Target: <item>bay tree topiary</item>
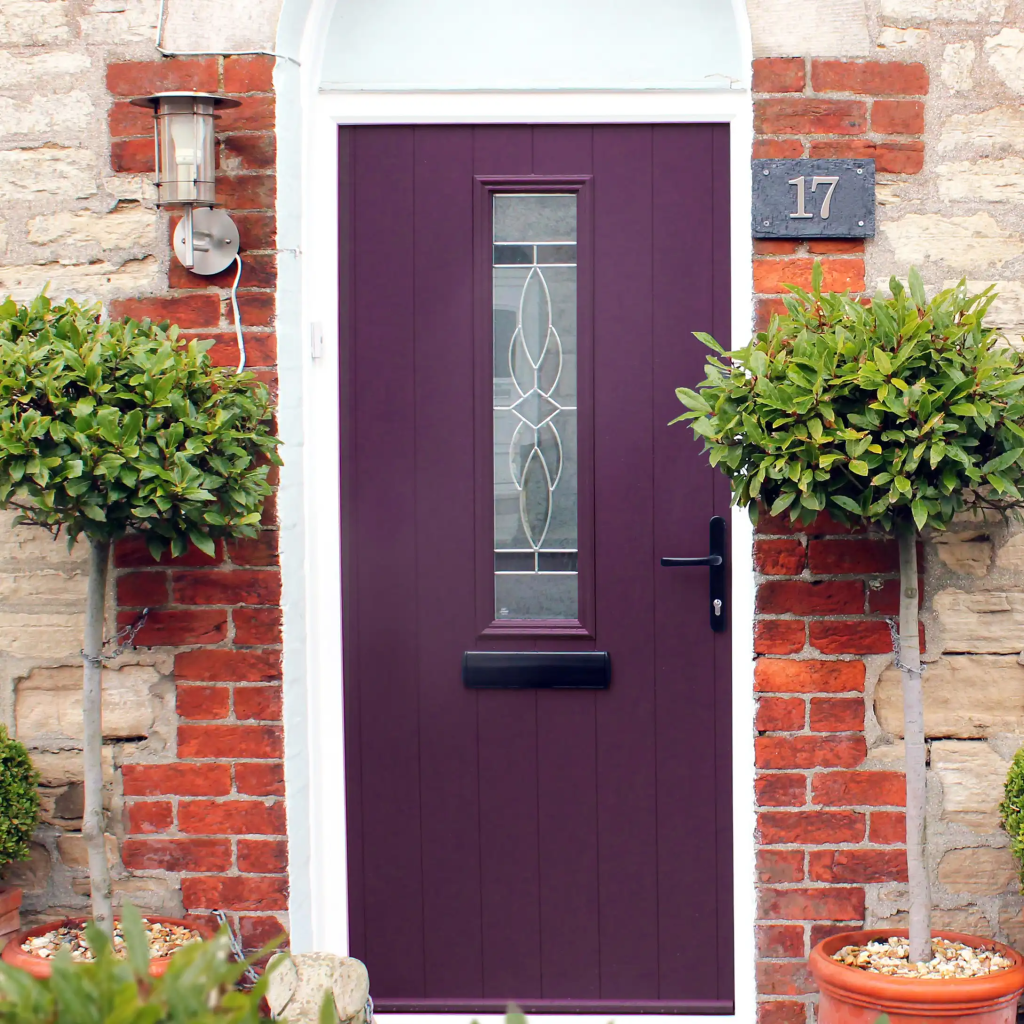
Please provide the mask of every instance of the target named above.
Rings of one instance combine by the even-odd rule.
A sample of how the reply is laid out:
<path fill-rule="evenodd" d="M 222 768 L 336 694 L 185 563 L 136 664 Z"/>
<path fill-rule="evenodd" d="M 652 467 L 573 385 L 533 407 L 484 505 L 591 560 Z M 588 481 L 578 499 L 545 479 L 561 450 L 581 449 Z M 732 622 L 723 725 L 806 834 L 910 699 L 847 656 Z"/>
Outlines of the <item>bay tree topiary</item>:
<path fill-rule="evenodd" d="M 704 381 L 694 389 L 678 388 L 677 395 L 688 411 L 673 422 L 687 421 L 731 483 L 734 504 L 748 508 L 756 523 L 760 508 L 806 525 L 825 512 L 843 524 L 875 527 L 898 538 L 901 590 L 897 663 L 902 670 L 905 728 L 911 959 L 931 960 L 930 891 L 925 855 L 925 749 L 918 618 L 917 536 L 925 528 L 942 530 L 962 511 L 1016 513 L 1024 503 L 1024 358 L 983 321 L 994 297 L 991 288 L 971 296 L 963 283 L 927 299 L 919 274 L 911 269 L 906 287 L 893 277 L 889 296 L 877 295 L 867 306 L 847 294 L 821 293 L 821 265 L 814 264 L 811 292 L 790 286 L 783 315 L 773 315 L 768 329 L 738 351 L 727 352 L 705 333 L 696 336 L 712 349 Z"/>
<path fill-rule="evenodd" d="M 111 886 L 103 837 L 101 683 L 106 584 L 111 544 L 128 533 L 143 534 L 154 557 L 183 554 L 190 543 L 212 556 L 217 537 L 257 535 L 272 462 L 279 464 L 269 391 L 254 375 L 213 367 L 209 355 L 210 341 L 182 340 L 175 325 L 103 319 L 100 305 L 54 304 L 42 294 L 26 306 L 9 299 L 0 306 L 0 508 L 18 510 L 17 524 L 33 524 L 67 536 L 69 547 L 81 537 L 89 546 L 89 573 L 83 655 L 84 790 L 83 836 L 87 844 L 94 919 L 107 933 L 112 929 Z"/>
<path fill-rule="evenodd" d="M 28 858 L 30 840 L 38 822 L 39 814 L 38 775 L 23 744 L 10 737 L 5 726 L 0 723 L 0 873 L 8 864 Z"/>

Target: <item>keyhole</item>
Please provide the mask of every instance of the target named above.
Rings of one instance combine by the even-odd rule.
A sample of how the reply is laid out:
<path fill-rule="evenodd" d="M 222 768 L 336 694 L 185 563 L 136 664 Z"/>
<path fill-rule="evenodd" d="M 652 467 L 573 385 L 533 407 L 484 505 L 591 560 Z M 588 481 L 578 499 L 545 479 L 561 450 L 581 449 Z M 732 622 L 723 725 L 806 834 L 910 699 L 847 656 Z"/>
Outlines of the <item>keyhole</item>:
<path fill-rule="evenodd" d="M 714 599 L 713 604 L 714 612 L 715 616 L 720 616 L 722 612 L 722 601 L 719 599 Z"/>

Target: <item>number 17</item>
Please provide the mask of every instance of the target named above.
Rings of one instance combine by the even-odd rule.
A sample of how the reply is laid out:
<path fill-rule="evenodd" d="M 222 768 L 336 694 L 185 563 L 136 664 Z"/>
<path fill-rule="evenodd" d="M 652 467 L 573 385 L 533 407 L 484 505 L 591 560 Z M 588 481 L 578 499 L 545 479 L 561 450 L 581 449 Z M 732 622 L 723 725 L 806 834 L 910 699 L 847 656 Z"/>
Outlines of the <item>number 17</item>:
<path fill-rule="evenodd" d="M 839 181 L 839 176 L 814 176 L 812 180 L 811 191 L 815 193 L 819 184 L 827 184 L 829 187 L 821 208 L 820 215 L 823 220 L 828 219 L 830 215 L 830 205 L 833 194 Z M 788 184 L 797 186 L 797 212 L 789 215 L 791 219 L 813 218 L 814 214 L 806 211 L 805 176 L 801 176 L 788 181 Z"/>

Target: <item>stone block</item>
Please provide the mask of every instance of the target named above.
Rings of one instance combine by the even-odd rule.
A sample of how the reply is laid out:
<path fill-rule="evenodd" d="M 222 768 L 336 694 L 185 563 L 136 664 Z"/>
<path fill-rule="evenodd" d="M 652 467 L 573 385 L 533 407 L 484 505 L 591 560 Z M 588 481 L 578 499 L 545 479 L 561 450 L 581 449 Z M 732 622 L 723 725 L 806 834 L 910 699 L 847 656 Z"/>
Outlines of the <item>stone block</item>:
<path fill-rule="evenodd" d="M 96 154 L 91 150 L 48 145 L 39 148 L 19 149 L 0 152 L 0 201 L 7 202 L 29 200 L 40 194 L 48 194 L 60 197 L 62 201 L 85 198 L 96 194 Z"/>
<path fill-rule="evenodd" d="M 943 124 L 938 145 L 939 151 L 969 147 L 980 155 L 989 153 L 996 155 L 1014 151 L 1024 151 L 1024 112 L 1019 105 L 1002 105 L 975 113 L 957 113 L 950 116 Z"/>
<path fill-rule="evenodd" d="M 0 48 L 36 46 L 60 46 L 74 39 L 71 16 L 72 4 L 66 0 L 5 0 L 0 6 Z"/>
<path fill-rule="evenodd" d="M 925 711 L 925 729 L 928 738 L 982 739 L 994 733 L 1024 732 L 1024 668 L 1015 656 L 980 656 L 945 657 L 928 664 L 922 676 Z M 890 666 L 882 673 L 875 691 L 875 714 L 881 728 L 892 736 L 903 737 L 903 696 L 900 670 Z"/>
<path fill-rule="evenodd" d="M 56 262 L 0 267 L 0 292 L 12 295 L 16 300 L 25 301 L 36 295 L 49 282 L 48 294 L 54 299 L 75 298 L 81 301 L 91 299 L 149 292 L 156 289 L 159 273 L 159 262 L 154 256 L 147 256 L 139 259 L 130 259 L 119 265 L 104 261 L 76 264 L 65 264 Z"/>
<path fill-rule="evenodd" d="M 965 908 L 945 909 L 935 908 L 932 913 L 932 926 L 934 930 L 956 932 L 979 936 L 984 938 L 991 934 L 991 928 L 988 918 L 982 910 L 975 908 Z"/>
<path fill-rule="evenodd" d="M 997 22 L 1003 20 L 1008 0 L 881 0 L 880 12 L 884 21 L 899 24 L 926 24 L 939 21 L 964 22 Z"/>
<path fill-rule="evenodd" d="M 942 820 L 963 825 L 980 834 L 996 832 L 1000 826 L 998 808 L 1010 762 L 999 756 L 987 743 L 980 741 L 939 740 L 932 743 L 931 768 L 942 784 Z"/>
<path fill-rule="evenodd" d="M 965 161 L 940 165 L 936 169 L 939 179 L 939 194 L 944 199 L 954 201 L 997 202 L 1018 202 L 1024 199 L 1024 159 L 1017 157 L 1007 157 L 1002 159 L 984 158 L 974 161 Z"/>
<path fill-rule="evenodd" d="M 40 775 L 40 785 L 45 788 L 56 788 L 82 782 L 84 778 L 81 752 L 77 750 L 45 751 L 31 750 L 31 758 Z M 102 750 L 104 780 L 105 784 L 112 783 L 114 776 L 113 752 L 108 746 Z"/>
<path fill-rule="evenodd" d="M 965 285 L 972 293 L 979 293 L 991 284 L 995 287 L 996 295 L 986 319 L 988 323 L 997 328 L 1017 349 L 1022 347 L 1021 339 L 1024 334 L 1024 282 L 1008 280 L 968 280 Z M 1007 546 L 1012 544 L 1013 538 L 1001 549 L 997 558 L 997 566 L 1003 568 L 1024 569 L 1024 536 L 1017 546 L 1013 547 L 1003 556 Z M 943 288 L 955 286 L 958 279 L 947 278 L 942 284 Z M 1020 162 L 1024 172 L 1024 161 Z"/>
<path fill-rule="evenodd" d="M 65 245 L 97 247 L 103 250 L 149 248 L 155 244 L 158 215 L 156 210 L 144 207 L 136 202 L 124 202 L 108 213 L 98 213 L 87 210 L 72 211 L 67 210 L 34 218 L 28 222 L 27 240 L 38 245 Z"/>
<path fill-rule="evenodd" d="M 973 42 L 947 44 L 944 49 L 942 65 L 940 71 L 941 79 L 948 89 L 953 93 L 970 91 L 973 87 L 972 71 L 976 56 L 976 49 Z"/>
<path fill-rule="evenodd" d="M 27 657 L 42 658 L 62 658 L 73 655 L 81 649 L 84 614 L 35 612 L 14 612 L 0 609 L 0 651 Z"/>
<path fill-rule="evenodd" d="M 1019 870 L 1008 847 L 976 847 L 952 850 L 944 854 L 939 864 L 937 877 L 940 884 L 952 892 L 976 895 L 995 895 L 1015 890 Z"/>
<path fill-rule="evenodd" d="M 72 50 L 58 50 L 32 54 L 7 52 L 0 50 L 0 87 L 7 93 L 29 91 L 39 88 L 53 88 L 55 80 L 63 76 L 79 76 L 91 67 L 92 61 L 88 53 Z"/>
<path fill-rule="evenodd" d="M 1024 915 L 1019 908 L 1011 906 L 1004 906 L 1000 909 L 999 918 L 999 926 L 1006 940 L 1016 949 L 1024 948 Z"/>
<path fill-rule="evenodd" d="M 152 43 L 156 37 L 160 4 L 158 0 L 95 0 L 79 20 L 83 40 L 90 44 L 108 44 L 123 45 L 129 43 Z"/>
<path fill-rule="evenodd" d="M 273 49 L 282 0 L 247 0 L 245 17 L 240 17 L 236 0 L 176 0 L 168 8 L 165 30 L 165 46 L 171 49 L 211 52 Z M 829 0 L 829 6 L 835 5 L 836 0 Z"/>
<path fill-rule="evenodd" d="M 996 35 L 985 40 L 984 47 L 986 58 L 996 73 L 1011 90 L 1018 93 L 1024 93 L 1024 32 L 1017 28 L 1005 27 Z"/>
<path fill-rule="evenodd" d="M 63 864 L 70 868 L 77 870 L 88 870 L 88 853 L 86 843 L 83 836 L 79 833 L 66 833 L 59 836 L 57 840 L 58 853 Z M 113 868 L 119 859 L 118 844 L 116 836 L 107 833 L 104 838 L 106 848 L 108 865 Z"/>
<path fill-rule="evenodd" d="M 983 577 L 989 572 L 993 547 L 990 536 L 982 531 L 946 532 L 934 538 L 935 549 L 941 561 L 956 572 L 976 577 Z"/>
<path fill-rule="evenodd" d="M 1007 541 L 999 550 L 996 557 L 996 567 L 1015 572 L 1024 572 L 1024 533 L 1020 533 L 1010 537 Z M 1022 304 L 1021 313 L 1021 326 L 1024 331 L 1024 285 L 1018 285 L 1020 300 Z"/>
<path fill-rule="evenodd" d="M 77 739 L 82 737 L 82 671 L 80 667 L 37 668 L 16 683 L 15 714 L 17 735 L 24 740 L 46 737 L 66 737 Z M 145 666 L 126 666 L 117 670 L 103 669 L 103 728 L 106 739 L 126 739 L 146 736 L 152 728 L 161 700 L 152 691 L 159 678 L 155 669 Z"/>
<path fill-rule="evenodd" d="M 925 44 L 930 38 L 930 33 L 927 29 L 913 28 L 900 28 L 892 26 L 884 26 L 879 30 L 876 40 L 876 46 L 880 49 L 899 51 L 908 49 Z"/>
<path fill-rule="evenodd" d="M 904 266 L 915 265 L 919 267 L 928 262 L 942 262 L 967 270 L 987 270 L 1015 258 L 1021 252 L 1022 240 L 1020 235 L 1002 228 L 989 213 L 980 212 L 970 216 L 943 217 L 937 214 L 909 214 L 881 225 L 881 230 L 894 249 L 897 261 Z"/>
<path fill-rule="evenodd" d="M 49 851 L 42 844 L 33 842 L 30 846 L 28 859 L 8 865 L 3 871 L 3 879 L 7 884 L 16 886 L 29 893 L 42 891 L 46 888 L 51 870 L 51 859 Z"/>
<path fill-rule="evenodd" d="M 933 608 L 943 633 L 945 651 L 955 653 L 1001 653 L 1020 652 L 1024 647 L 1024 593 L 989 591 L 970 593 L 948 589 L 938 592 L 933 600 Z"/>
<path fill-rule="evenodd" d="M 94 107 L 87 93 L 78 90 L 65 93 L 49 93 L 18 99 L 0 95 L 0 137 L 14 135 L 41 135 L 52 141 L 55 137 L 85 132 L 90 128 Z"/>

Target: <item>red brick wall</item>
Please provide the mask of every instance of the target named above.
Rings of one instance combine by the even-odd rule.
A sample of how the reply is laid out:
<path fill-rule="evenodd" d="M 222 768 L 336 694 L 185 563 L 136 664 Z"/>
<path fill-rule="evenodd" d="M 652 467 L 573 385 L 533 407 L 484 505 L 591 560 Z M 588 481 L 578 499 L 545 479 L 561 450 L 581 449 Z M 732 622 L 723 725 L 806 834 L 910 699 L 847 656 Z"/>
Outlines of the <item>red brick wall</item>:
<path fill-rule="evenodd" d="M 219 908 L 234 916 L 249 947 L 280 933 L 287 905 L 287 869 L 281 700 L 281 610 L 275 501 L 271 498 L 264 519 L 267 530 L 257 539 L 218 544 L 215 559 L 192 549 L 183 557 L 155 564 L 137 537 L 120 544 L 115 554 L 118 622 L 132 622 L 144 605 L 153 609 L 136 643 L 173 649 L 178 721 L 176 750 L 162 763 L 123 766 L 127 838 L 121 850 L 125 866 L 131 870 L 159 870 L 179 878 L 185 910 L 200 915 Z M 218 123 L 218 197 L 240 229 L 243 272 L 238 293 L 249 367 L 275 388 L 274 290 L 276 285 L 273 60 L 257 56 L 113 63 L 107 69 L 112 168 L 118 172 L 152 172 L 154 152 L 151 114 L 128 103 L 129 98 L 162 90 L 200 90 L 235 96 L 242 106 L 224 111 Z M 111 314 L 171 319 L 190 335 L 216 340 L 211 356 L 218 365 L 235 365 L 238 359 L 229 296 L 235 268 L 211 278 L 190 274 L 171 257 L 166 288 L 159 294 L 113 303 Z"/>
<path fill-rule="evenodd" d="M 758 886 L 757 967 L 760 1024 L 803 1024 L 811 1018 L 815 988 L 805 965 L 810 948 L 822 937 L 864 923 L 866 884 L 906 880 L 904 805 L 905 783 L 901 772 L 861 770 L 867 751 L 864 730 L 865 655 L 891 652 L 890 632 L 883 616 L 898 614 L 898 558 L 895 542 L 852 533 L 822 516 L 813 527 L 792 532 L 786 520 L 762 519 L 755 544 L 755 565 L 758 572 L 755 633 L 756 747 L 758 823 L 757 882 Z M 754 61 L 756 157 L 874 157 L 879 176 L 913 174 L 923 167 L 923 96 L 929 88 L 923 65 L 781 58 Z M 866 288 L 863 241 L 754 241 L 754 276 L 759 326 L 780 306 L 783 282 L 809 287 L 813 259 L 822 259 L 825 288 L 861 292 Z"/>

